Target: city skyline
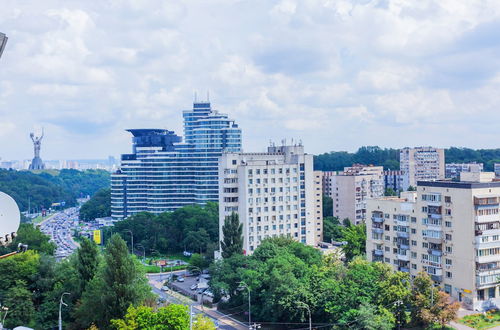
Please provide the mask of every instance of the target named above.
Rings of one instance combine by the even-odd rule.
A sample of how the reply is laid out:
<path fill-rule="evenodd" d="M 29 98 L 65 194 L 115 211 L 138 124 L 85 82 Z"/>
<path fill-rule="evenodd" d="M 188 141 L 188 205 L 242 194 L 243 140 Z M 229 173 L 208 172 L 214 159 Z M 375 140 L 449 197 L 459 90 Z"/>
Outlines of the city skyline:
<path fill-rule="evenodd" d="M 154 1 L 108 3 L 51 0 L 26 2 L 6 1 L 0 14 L 2 32 L 9 36 L 9 43 L 0 61 L 0 108 L 2 112 L 0 143 L 2 159 L 25 159 L 31 156 L 31 141 L 25 135 L 38 124 L 46 128 L 44 159 L 99 158 L 129 152 L 129 137 L 125 129 L 158 127 L 181 133 L 182 122 L 178 114 L 189 107 L 197 90 L 199 100 L 203 100 L 208 89 L 213 106 L 238 121 L 243 130 L 243 150 L 263 150 L 270 140 L 279 141 L 284 138 L 301 139 L 313 154 L 335 150 L 352 151 L 363 145 L 394 147 L 429 145 L 440 147 L 456 146 L 495 148 L 495 136 L 490 124 L 500 119 L 495 106 L 499 102 L 500 63 L 497 59 L 499 45 L 495 33 L 500 23 L 500 5 L 493 1 L 471 3 L 466 1 L 402 3 L 391 1 L 273 1 L 238 2 L 222 1 L 205 4 L 191 2 L 159 4 Z"/>

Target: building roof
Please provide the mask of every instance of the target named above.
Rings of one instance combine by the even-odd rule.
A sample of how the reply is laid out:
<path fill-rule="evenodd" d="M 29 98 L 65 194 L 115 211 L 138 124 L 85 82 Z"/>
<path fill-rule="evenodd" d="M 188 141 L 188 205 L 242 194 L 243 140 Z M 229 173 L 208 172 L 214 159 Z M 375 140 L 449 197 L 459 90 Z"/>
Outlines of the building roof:
<path fill-rule="evenodd" d="M 472 182 L 454 181 L 446 180 L 448 181 L 440 180 L 438 181 L 417 181 L 417 186 L 430 187 L 454 188 L 457 189 L 467 189 L 488 188 L 500 188 L 500 181 L 482 182 Z"/>

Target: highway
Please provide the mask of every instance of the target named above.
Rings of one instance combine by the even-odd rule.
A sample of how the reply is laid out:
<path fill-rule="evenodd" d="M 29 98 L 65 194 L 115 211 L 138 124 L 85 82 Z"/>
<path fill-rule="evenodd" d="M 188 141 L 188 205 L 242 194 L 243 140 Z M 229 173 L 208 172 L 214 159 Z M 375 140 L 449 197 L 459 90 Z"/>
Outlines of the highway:
<path fill-rule="evenodd" d="M 58 246 L 55 253 L 56 258 L 65 258 L 73 253 L 78 247 L 78 243 L 73 240 L 72 233 L 73 228 L 78 219 L 78 208 L 70 208 L 55 214 L 41 223 L 40 224 L 40 230 L 44 233 L 50 236 L 51 240 Z"/>

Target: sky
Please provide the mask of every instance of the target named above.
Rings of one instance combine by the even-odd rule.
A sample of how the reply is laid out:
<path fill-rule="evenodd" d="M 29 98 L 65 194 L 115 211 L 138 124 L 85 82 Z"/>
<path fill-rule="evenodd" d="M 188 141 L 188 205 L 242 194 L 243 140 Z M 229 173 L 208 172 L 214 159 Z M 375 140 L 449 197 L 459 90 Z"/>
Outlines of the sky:
<path fill-rule="evenodd" d="M 8 35 L 9 41 L 0 62 L 0 158 L 5 159 L 30 159 L 33 152 L 29 132 L 45 130 L 41 154 L 43 159 L 72 159 L 99 158 L 131 152 L 131 140 L 126 128 L 166 128 L 182 134 L 182 110 L 190 109 L 196 92 L 198 100 L 206 100 L 208 91 L 213 107 L 235 119 L 243 131 L 244 151 L 264 151 L 270 141 L 301 140 L 309 154 L 343 150 L 352 151 L 363 145 L 394 147 L 429 145 L 441 147 L 456 146 L 479 148 L 499 147 L 500 95 L 500 0 L 281 0 L 188 0 L 182 1 L 144 0 L 1 0 L 0 31 Z"/>

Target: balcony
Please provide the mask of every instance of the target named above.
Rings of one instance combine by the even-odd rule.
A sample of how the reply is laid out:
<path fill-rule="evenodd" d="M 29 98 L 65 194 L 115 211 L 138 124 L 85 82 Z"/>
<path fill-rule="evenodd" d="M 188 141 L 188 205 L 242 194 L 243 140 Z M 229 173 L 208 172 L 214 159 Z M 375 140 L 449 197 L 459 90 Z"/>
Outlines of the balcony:
<path fill-rule="evenodd" d="M 407 232 L 398 231 L 397 233 L 397 237 L 400 238 L 409 238 L 409 233 Z"/>
<path fill-rule="evenodd" d="M 382 223 L 384 222 L 384 218 L 382 217 L 378 217 L 374 216 L 371 218 L 374 223 Z"/>
<path fill-rule="evenodd" d="M 430 275 L 432 280 L 435 282 L 442 282 L 443 278 L 443 276 L 441 275 Z"/>
<path fill-rule="evenodd" d="M 403 250 L 408 250 L 410 249 L 409 245 L 405 244 L 398 244 L 398 247 Z"/>
<path fill-rule="evenodd" d="M 442 256 L 442 254 L 443 254 L 441 250 L 433 249 L 429 249 L 427 250 L 428 254 L 436 256 Z"/>
<path fill-rule="evenodd" d="M 409 254 L 403 254 L 397 253 L 397 259 L 400 260 L 405 261 L 409 261 L 410 259 Z"/>
<path fill-rule="evenodd" d="M 382 234 L 384 233 L 384 229 L 380 228 L 372 228 L 372 231 L 377 234 Z"/>
<path fill-rule="evenodd" d="M 398 271 L 405 272 L 409 273 L 410 271 L 411 270 L 407 267 L 398 267 Z"/>
<path fill-rule="evenodd" d="M 376 256 L 382 256 L 384 255 L 384 251 L 382 250 L 377 249 L 373 250 L 373 255 Z"/>
<path fill-rule="evenodd" d="M 429 214 L 429 217 L 433 219 L 442 219 L 442 215 L 440 214 Z"/>
<path fill-rule="evenodd" d="M 488 256 L 476 256 L 475 260 L 476 262 L 481 264 L 484 263 L 490 263 L 498 261 L 498 255 L 490 255 Z"/>
<path fill-rule="evenodd" d="M 487 196 L 481 197 L 477 196 L 479 197 L 474 197 L 474 205 L 478 206 L 485 205 L 498 205 L 499 203 L 499 197 L 495 196 Z"/>
<path fill-rule="evenodd" d="M 475 216 L 475 222 L 477 223 L 481 223 L 496 222 L 500 220 L 500 215 L 498 214 L 493 214 L 489 215 L 479 215 Z"/>

